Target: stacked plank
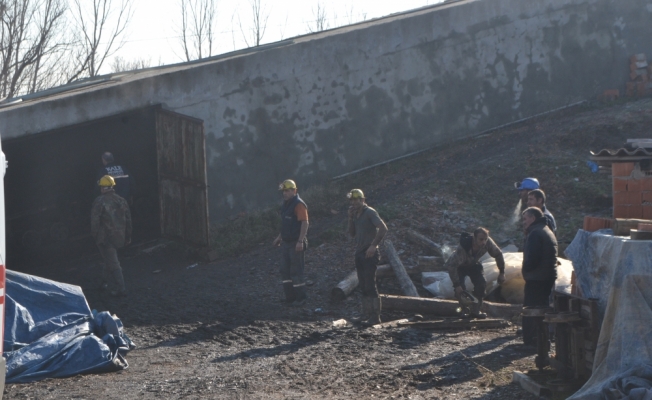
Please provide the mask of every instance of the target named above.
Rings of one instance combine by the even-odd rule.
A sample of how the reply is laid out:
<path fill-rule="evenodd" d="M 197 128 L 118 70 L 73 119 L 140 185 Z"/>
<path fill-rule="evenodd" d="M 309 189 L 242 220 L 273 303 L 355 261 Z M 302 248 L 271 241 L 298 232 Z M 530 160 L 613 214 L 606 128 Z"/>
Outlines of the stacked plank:
<path fill-rule="evenodd" d="M 630 59 L 630 81 L 626 83 L 626 93 L 627 97 L 644 97 L 652 94 L 652 81 L 649 79 L 652 75 L 652 65 L 649 65 L 645 54 L 641 53 L 633 55 Z"/>
<path fill-rule="evenodd" d="M 647 175 L 643 176 L 632 176 L 635 166 L 635 162 L 622 162 L 618 163 L 614 162 L 612 165 L 613 189 L 613 214 L 614 218 L 638 219 L 652 219 L 652 176 Z"/>

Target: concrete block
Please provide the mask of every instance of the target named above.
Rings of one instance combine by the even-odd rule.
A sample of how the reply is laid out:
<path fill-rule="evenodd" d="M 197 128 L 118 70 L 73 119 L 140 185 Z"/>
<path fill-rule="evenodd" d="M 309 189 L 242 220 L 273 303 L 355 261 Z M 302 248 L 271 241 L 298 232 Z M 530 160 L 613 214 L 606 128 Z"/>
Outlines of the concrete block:
<path fill-rule="evenodd" d="M 634 169 L 635 163 L 633 162 L 625 162 L 621 163 L 612 163 L 612 176 L 617 177 L 626 177 L 630 176 L 630 175 Z"/>
<path fill-rule="evenodd" d="M 628 185 L 629 181 L 629 178 L 615 177 L 613 179 L 613 192 L 626 192 L 627 190 Z"/>

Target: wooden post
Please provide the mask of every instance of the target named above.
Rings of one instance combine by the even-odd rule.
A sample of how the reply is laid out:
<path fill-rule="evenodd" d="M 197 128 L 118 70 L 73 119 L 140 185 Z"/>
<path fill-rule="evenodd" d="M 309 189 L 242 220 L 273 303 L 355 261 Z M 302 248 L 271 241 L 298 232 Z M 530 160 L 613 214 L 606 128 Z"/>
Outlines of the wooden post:
<path fill-rule="evenodd" d="M 406 233 L 407 238 L 414 243 L 419 245 L 431 251 L 440 256 L 444 255 L 443 254 L 440 246 L 434 242 L 423 235 L 419 233 L 409 229 Z"/>
<path fill-rule="evenodd" d="M 336 287 L 332 289 L 331 295 L 332 301 L 342 301 L 357 287 L 359 283 L 356 269 L 345 277 L 345 279 L 338 283 Z"/>
<path fill-rule="evenodd" d="M 461 315 L 457 311 L 459 305 L 458 301 L 430 298 L 399 296 L 380 294 L 383 309 L 416 313 L 428 314 L 440 316 L 457 316 Z"/>
<path fill-rule="evenodd" d="M 402 291 L 406 296 L 419 297 L 418 293 L 411 279 L 407 273 L 391 241 L 385 239 L 385 246 L 386 254 L 393 269 Z"/>

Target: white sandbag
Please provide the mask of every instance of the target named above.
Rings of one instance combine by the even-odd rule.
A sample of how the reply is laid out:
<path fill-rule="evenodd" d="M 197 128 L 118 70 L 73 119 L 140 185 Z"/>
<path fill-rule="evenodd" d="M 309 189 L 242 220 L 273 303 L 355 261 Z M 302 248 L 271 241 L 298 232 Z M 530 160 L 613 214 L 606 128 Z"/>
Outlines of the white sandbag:
<path fill-rule="evenodd" d="M 503 249 L 503 255 L 505 262 L 505 281 L 502 286 L 501 294 L 509 304 L 523 304 L 523 293 L 525 282 L 521 273 L 523 254 L 519 252 L 509 252 L 505 250 L 511 250 L 508 245 L 508 248 Z M 450 299 L 454 299 L 454 288 L 447 272 L 426 272 L 422 273 L 422 286 L 435 296 L 441 298 Z M 561 292 L 570 293 L 571 286 L 570 281 L 572 270 L 572 263 L 568 260 L 558 258 L 561 264 L 557 269 L 557 273 L 558 277 L 555 285 L 555 289 Z M 485 294 L 491 293 L 497 286 L 497 279 L 499 272 L 495 260 L 489 256 L 482 264 L 483 266 L 484 276 L 487 283 Z M 468 276 L 465 281 L 465 285 L 468 291 L 473 291 L 473 285 Z"/>

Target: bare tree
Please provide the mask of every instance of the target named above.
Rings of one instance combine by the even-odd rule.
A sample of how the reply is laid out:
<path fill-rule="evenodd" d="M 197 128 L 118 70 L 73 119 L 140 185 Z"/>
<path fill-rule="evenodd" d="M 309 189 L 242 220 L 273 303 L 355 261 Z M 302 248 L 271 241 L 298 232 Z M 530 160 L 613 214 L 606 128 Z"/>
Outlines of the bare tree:
<path fill-rule="evenodd" d="M 239 22 L 241 31 L 245 42 L 248 47 L 260 46 L 266 30 L 269 13 L 265 10 L 265 6 L 262 2 L 262 0 L 250 0 L 250 3 L 252 15 L 252 23 L 247 34 L 240 20 Z"/>
<path fill-rule="evenodd" d="M 0 16 L 0 97 L 12 97 L 21 93 L 30 93 L 56 83 L 51 81 L 56 75 L 55 68 L 51 68 L 61 56 L 67 45 L 63 37 L 66 6 L 64 0 L 5 0 L 0 6 L 2 10 Z"/>
<path fill-rule="evenodd" d="M 92 77 L 97 76 L 106 59 L 114 54 L 124 45 L 124 34 L 133 14 L 132 9 L 133 0 L 77 0 L 73 0 L 73 12 L 78 34 L 76 50 L 74 57 L 73 73 L 67 78 L 69 82 L 84 76 Z"/>
<path fill-rule="evenodd" d="M 146 59 L 140 58 L 132 60 L 127 60 L 120 56 L 113 57 L 111 64 L 111 71 L 114 73 L 126 71 L 130 71 L 148 68 L 151 66 L 151 59 Z"/>
<path fill-rule="evenodd" d="M 313 18 L 308 25 L 308 29 L 310 33 L 320 32 L 330 27 L 328 23 L 326 7 L 321 1 L 318 1 L 315 8 L 312 9 L 313 14 Z"/>
<path fill-rule="evenodd" d="M 215 32 L 214 28 L 216 13 L 215 0 L 180 0 L 181 12 L 181 43 L 186 61 L 212 56 L 213 45 Z"/>

